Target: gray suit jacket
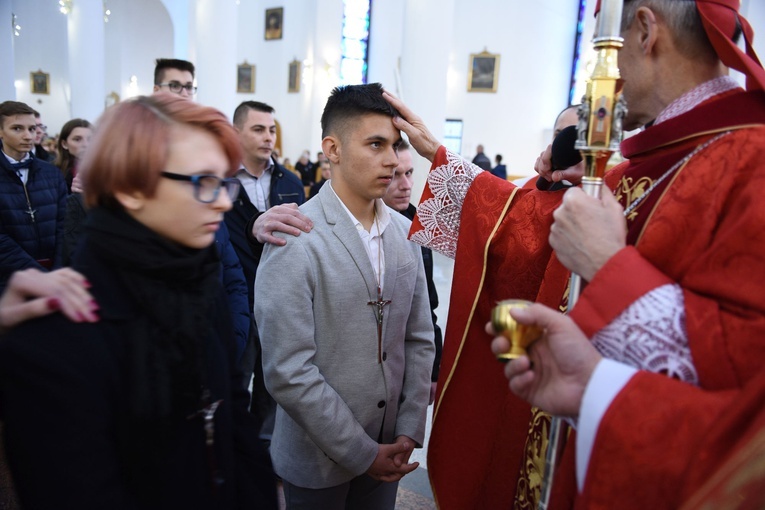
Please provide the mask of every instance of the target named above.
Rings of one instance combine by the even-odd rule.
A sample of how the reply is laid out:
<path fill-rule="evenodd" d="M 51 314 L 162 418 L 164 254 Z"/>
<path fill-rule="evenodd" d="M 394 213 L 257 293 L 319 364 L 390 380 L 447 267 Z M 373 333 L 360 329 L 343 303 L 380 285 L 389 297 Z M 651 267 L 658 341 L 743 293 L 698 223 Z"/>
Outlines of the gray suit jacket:
<path fill-rule="evenodd" d="M 333 190 L 325 185 L 317 196 L 299 208 L 314 221 L 314 230 L 295 238 L 287 235 L 287 246 L 266 245 L 257 274 L 254 310 L 262 345 L 265 384 L 278 404 L 271 449 L 275 471 L 288 482 L 304 488 L 325 488 L 342 484 L 367 471 L 376 457 L 379 442 L 390 443 L 399 435 L 409 436 L 420 445 L 424 438 L 434 347 L 426 281 L 419 247 L 405 239 L 411 222 L 395 212 L 382 236 L 385 258 L 383 298 L 393 301 L 385 307 L 382 342 L 383 362 L 378 363 L 378 335 L 375 311 L 366 303 L 377 299 L 377 285 L 369 257 L 356 229 Z"/>

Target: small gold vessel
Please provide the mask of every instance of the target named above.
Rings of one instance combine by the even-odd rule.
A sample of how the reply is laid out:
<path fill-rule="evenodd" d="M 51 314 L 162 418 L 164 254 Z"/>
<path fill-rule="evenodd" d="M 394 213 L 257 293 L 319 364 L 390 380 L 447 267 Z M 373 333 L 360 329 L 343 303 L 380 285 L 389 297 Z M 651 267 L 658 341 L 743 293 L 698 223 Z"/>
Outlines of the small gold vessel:
<path fill-rule="evenodd" d="M 543 331 L 538 326 L 519 324 L 510 314 L 511 309 L 525 308 L 534 303 L 529 301 L 516 299 L 502 300 L 496 305 L 492 311 L 491 321 L 496 333 L 510 340 L 511 346 L 510 351 L 497 355 L 498 360 L 505 362 L 527 354 L 526 350 L 529 345 L 541 337 Z"/>

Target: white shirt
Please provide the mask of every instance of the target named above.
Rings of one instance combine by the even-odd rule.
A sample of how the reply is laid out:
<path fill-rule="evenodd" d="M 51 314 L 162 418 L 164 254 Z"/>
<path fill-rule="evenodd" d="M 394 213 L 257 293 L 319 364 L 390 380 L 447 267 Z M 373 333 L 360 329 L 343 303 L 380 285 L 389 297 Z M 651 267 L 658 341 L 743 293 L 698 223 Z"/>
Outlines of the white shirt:
<path fill-rule="evenodd" d="M 240 180 L 245 191 L 252 204 L 261 212 L 263 212 L 270 208 L 270 187 L 274 166 L 272 160 L 263 172 L 259 178 L 251 173 L 243 166 L 237 172 L 236 177 Z"/>
<path fill-rule="evenodd" d="M 28 180 L 29 168 L 24 168 L 16 170 L 22 182 L 22 183 L 26 184 Z M 12 164 L 23 162 L 30 159 L 30 154 L 26 153 L 24 157 L 19 161 L 14 159 L 9 156 L 3 151 L 2 153 L 8 161 Z"/>
<path fill-rule="evenodd" d="M 368 232 L 359 220 L 358 220 L 338 197 L 338 199 L 356 228 L 359 235 L 366 250 L 380 288 L 380 292 L 382 292 L 385 272 L 385 259 L 383 247 L 382 236 L 385 230 L 390 223 L 391 217 L 388 208 L 381 199 L 375 199 L 375 220 Z M 337 196 L 332 187 L 331 180 L 325 184 Z"/>

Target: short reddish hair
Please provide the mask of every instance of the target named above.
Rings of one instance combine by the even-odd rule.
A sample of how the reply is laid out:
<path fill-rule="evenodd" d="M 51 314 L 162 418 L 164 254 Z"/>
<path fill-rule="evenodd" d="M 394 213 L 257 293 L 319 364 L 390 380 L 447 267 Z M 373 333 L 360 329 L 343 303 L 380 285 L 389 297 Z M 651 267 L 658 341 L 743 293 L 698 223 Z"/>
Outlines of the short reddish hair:
<path fill-rule="evenodd" d="M 121 206 L 115 197 L 116 192 L 128 193 L 138 191 L 149 197 L 154 195 L 160 177 L 169 157 L 170 132 L 173 126 L 182 125 L 199 128 L 213 135 L 220 144 L 229 162 L 228 176 L 237 171 L 241 160 L 241 146 L 235 130 L 224 114 L 213 108 L 200 105 L 174 94 L 158 93 L 151 96 L 142 96 L 119 103 L 106 111 L 97 123 L 94 137 L 80 167 L 83 177 L 84 199 L 88 207 L 99 206 L 120 210 Z"/>

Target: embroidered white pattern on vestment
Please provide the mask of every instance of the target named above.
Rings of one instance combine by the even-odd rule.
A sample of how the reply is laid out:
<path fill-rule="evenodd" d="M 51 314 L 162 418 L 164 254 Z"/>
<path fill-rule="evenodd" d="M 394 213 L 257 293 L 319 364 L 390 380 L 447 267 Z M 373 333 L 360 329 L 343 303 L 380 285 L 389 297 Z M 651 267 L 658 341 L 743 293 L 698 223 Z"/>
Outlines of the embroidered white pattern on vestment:
<path fill-rule="evenodd" d="M 463 204 L 469 188 L 476 177 L 483 170 L 448 150 L 446 152 L 447 163 L 432 170 L 428 175 L 427 182 L 434 196 L 418 205 L 417 214 L 424 229 L 416 232 L 410 238 L 413 242 L 432 249 L 450 258 L 455 258 Z"/>
<path fill-rule="evenodd" d="M 741 87 L 736 80 L 726 75 L 708 81 L 698 86 L 676 99 L 665 108 L 655 120 L 654 125 L 657 125 L 687 112 L 714 96 Z"/>
<path fill-rule="evenodd" d="M 699 384 L 698 375 L 694 366 L 688 341 L 685 319 L 684 299 L 681 286 L 674 284 L 668 284 L 654 289 L 634 302 L 611 323 L 593 336 L 593 344 L 604 357 L 647 371 L 664 374 L 682 381 L 696 385 Z"/>

